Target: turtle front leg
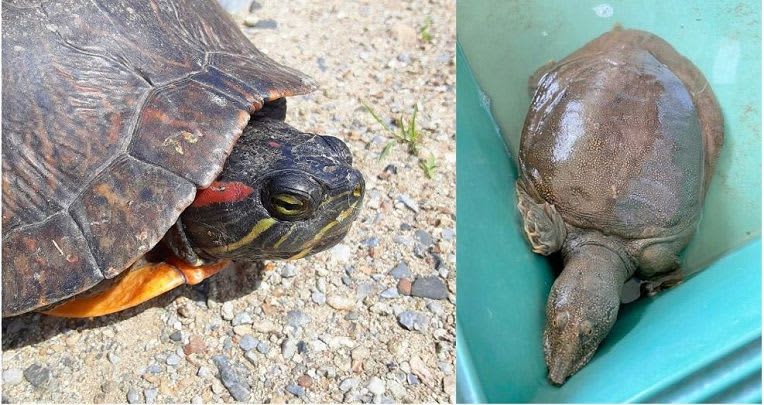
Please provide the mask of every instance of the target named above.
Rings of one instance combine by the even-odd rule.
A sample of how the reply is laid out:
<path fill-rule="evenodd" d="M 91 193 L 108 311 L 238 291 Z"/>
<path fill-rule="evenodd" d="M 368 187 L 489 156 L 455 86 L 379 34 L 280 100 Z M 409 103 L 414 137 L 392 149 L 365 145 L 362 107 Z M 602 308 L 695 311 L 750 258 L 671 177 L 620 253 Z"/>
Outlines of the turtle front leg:
<path fill-rule="evenodd" d="M 523 229 L 526 236 L 532 247 L 533 252 L 547 256 L 560 250 L 566 237 L 566 229 L 563 219 L 552 204 L 545 203 L 541 204 L 537 203 L 526 193 L 521 184 L 517 181 L 516 188 L 518 201 L 517 206 L 523 221 Z"/>
<path fill-rule="evenodd" d="M 539 84 L 539 82 L 545 74 L 552 70 L 557 64 L 557 62 L 553 60 L 550 60 L 537 69 L 528 79 L 528 93 L 531 98 L 533 97 Z"/>
<path fill-rule="evenodd" d="M 226 260 L 207 265 L 195 267 L 178 260 L 173 260 L 169 263 L 165 262 L 138 265 L 130 269 L 127 274 L 117 280 L 106 289 L 93 294 L 79 296 L 53 308 L 42 312 L 48 315 L 75 318 L 85 318 L 101 316 L 121 311 L 136 306 L 164 293 L 184 284 L 194 285 L 215 274 L 227 266 L 230 262 Z"/>

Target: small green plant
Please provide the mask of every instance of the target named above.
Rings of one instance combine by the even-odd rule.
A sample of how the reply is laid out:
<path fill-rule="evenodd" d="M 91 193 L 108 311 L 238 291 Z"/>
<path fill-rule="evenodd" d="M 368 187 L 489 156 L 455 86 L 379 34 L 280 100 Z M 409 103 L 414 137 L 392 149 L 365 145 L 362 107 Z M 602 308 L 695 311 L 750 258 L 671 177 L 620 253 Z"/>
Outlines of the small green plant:
<path fill-rule="evenodd" d="M 420 29 L 419 33 L 421 38 L 423 42 L 428 43 L 430 43 L 432 39 L 432 36 L 429 31 L 432 23 L 431 17 L 427 17 L 425 21 L 425 25 Z"/>
<path fill-rule="evenodd" d="M 379 160 L 383 160 L 390 152 L 393 146 L 397 143 L 401 143 L 406 145 L 409 153 L 415 156 L 419 156 L 419 145 L 421 142 L 421 134 L 416 127 L 416 120 L 418 109 L 415 104 L 412 115 L 408 122 L 404 122 L 403 116 L 396 121 L 399 130 L 397 132 L 393 130 L 386 124 L 382 120 L 371 107 L 362 101 L 363 106 L 367 109 L 372 116 L 385 130 L 391 134 L 394 138 L 386 143 L 380 156 Z"/>
<path fill-rule="evenodd" d="M 414 105 L 411 117 L 407 122 L 403 117 L 398 118 L 395 122 L 398 128 L 397 131 L 390 128 L 369 105 L 362 101 L 362 104 L 377 122 L 389 133 L 393 136 L 393 139 L 387 142 L 379 156 L 379 160 L 383 160 L 391 151 L 396 144 L 402 144 L 406 145 L 408 153 L 419 158 L 420 152 L 420 145 L 422 141 L 422 133 L 416 128 L 416 120 L 418 111 L 418 107 Z M 424 171 L 427 177 L 431 179 L 437 165 L 434 155 L 430 154 L 429 159 L 421 159 L 419 165 Z"/>
<path fill-rule="evenodd" d="M 420 159 L 419 166 L 423 169 L 425 174 L 428 179 L 432 179 L 435 172 L 438 166 L 434 155 L 431 153 L 429 157 L 425 159 Z"/>

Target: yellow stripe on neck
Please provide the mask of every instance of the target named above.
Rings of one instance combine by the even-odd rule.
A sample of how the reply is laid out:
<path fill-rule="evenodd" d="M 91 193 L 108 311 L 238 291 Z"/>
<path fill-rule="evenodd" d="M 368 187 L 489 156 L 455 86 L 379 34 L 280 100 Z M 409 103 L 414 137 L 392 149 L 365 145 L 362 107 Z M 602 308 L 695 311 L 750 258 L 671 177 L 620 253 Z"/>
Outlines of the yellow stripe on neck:
<path fill-rule="evenodd" d="M 278 240 L 274 246 L 274 249 L 278 249 L 281 244 L 287 239 L 294 229 L 295 225 L 293 224 L 287 232 Z"/>
<path fill-rule="evenodd" d="M 271 226 L 277 222 L 277 220 L 269 217 L 270 218 L 265 218 L 258 221 L 248 234 L 241 239 L 233 243 L 207 250 L 210 252 L 208 253 L 217 254 L 232 251 L 250 243 L 257 238 L 264 232 L 268 230 Z"/>

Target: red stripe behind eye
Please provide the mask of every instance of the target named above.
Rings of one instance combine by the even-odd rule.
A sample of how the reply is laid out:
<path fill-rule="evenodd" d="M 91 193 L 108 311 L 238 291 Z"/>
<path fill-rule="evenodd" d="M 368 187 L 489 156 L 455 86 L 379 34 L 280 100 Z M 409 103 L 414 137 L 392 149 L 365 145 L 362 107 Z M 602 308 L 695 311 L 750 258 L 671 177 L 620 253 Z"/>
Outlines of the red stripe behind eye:
<path fill-rule="evenodd" d="M 251 187 L 241 182 L 216 182 L 212 183 L 209 187 L 198 191 L 195 199 L 191 206 L 194 207 L 202 207 L 218 203 L 231 202 L 235 202 L 243 200 L 255 191 Z"/>

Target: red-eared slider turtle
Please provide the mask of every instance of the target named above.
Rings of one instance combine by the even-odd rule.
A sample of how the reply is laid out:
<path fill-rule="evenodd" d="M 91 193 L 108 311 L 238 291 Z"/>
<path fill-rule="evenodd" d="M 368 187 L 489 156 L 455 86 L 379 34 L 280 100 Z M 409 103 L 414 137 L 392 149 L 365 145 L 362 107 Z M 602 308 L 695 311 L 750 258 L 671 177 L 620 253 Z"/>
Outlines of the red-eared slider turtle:
<path fill-rule="evenodd" d="M 591 42 L 559 62 L 546 65 L 531 78 L 532 101 L 522 132 L 519 157 L 518 206 L 524 222 L 524 230 L 534 252 L 546 255 L 561 251 L 566 266 L 554 283 L 547 302 L 543 347 L 551 381 L 560 384 L 587 363 L 616 320 L 623 283 L 634 274 L 658 284 L 677 281 L 679 275 L 677 254 L 688 242 L 699 221 L 704 198 L 723 139 L 722 115 L 713 93 L 700 71 L 663 40 L 647 32 L 616 28 Z"/>
<path fill-rule="evenodd" d="M 228 260 L 286 259 L 299 258 L 334 245 L 347 233 L 359 210 L 364 192 L 363 176 L 353 167 L 349 149 L 338 138 L 304 133 L 284 124 L 287 96 L 305 93 L 315 87 L 309 79 L 295 70 L 281 66 L 258 51 L 214 1 L 157 0 L 147 1 L 29 1 L 3 1 L 2 221 L 3 227 L 2 301 L 4 317 L 39 309 L 60 316 L 87 317 L 114 312 L 137 304 L 183 283 L 196 283 L 224 267 Z"/>

